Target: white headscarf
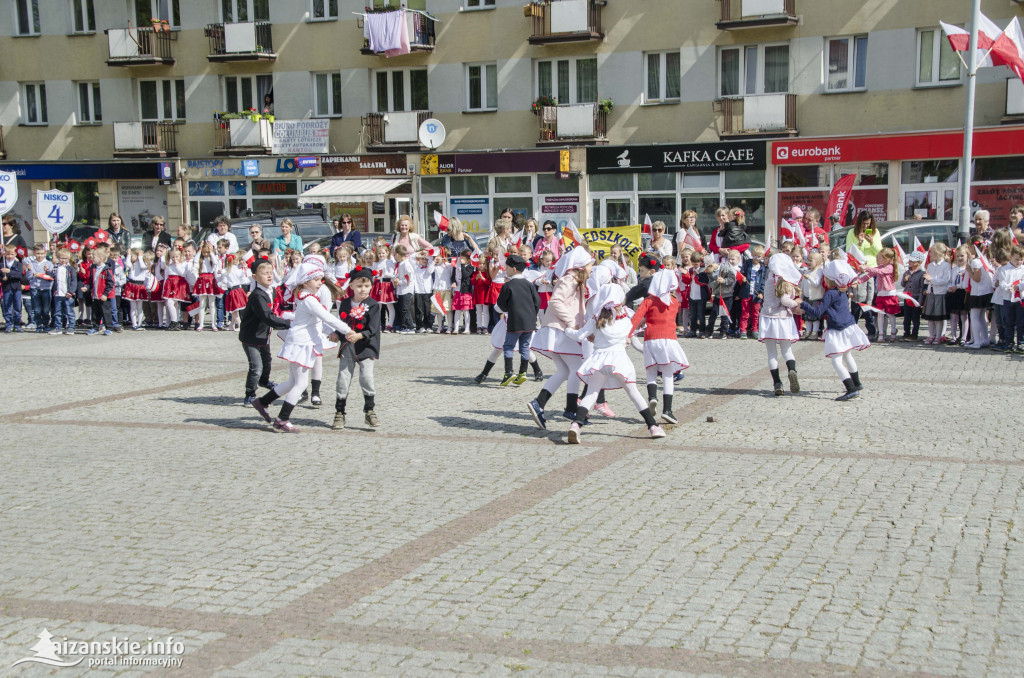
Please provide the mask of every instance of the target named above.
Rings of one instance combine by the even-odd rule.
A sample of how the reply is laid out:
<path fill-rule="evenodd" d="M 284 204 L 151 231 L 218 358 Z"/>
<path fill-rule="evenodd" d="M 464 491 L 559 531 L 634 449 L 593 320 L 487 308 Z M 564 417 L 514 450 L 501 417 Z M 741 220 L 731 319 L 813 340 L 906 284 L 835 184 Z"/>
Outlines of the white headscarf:
<path fill-rule="evenodd" d="M 624 281 L 627 277 L 627 272 L 623 267 L 610 258 L 606 258 L 598 266 L 606 268 L 610 271 L 613 279 L 617 281 Z"/>
<path fill-rule="evenodd" d="M 840 286 L 848 286 L 857 276 L 857 274 L 847 261 L 839 260 L 831 260 L 826 263 L 823 268 L 824 277 L 835 282 Z"/>
<path fill-rule="evenodd" d="M 802 280 L 802 275 L 793 262 L 792 258 L 787 254 L 783 253 L 779 253 L 772 256 L 769 261 L 769 270 L 777 276 L 782 278 L 791 284 L 795 285 L 799 285 Z"/>
<path fill-rule="evenodd" d="M 592 296 L 597 294 L 601 287 L 611 282 L 612 278 L 611 272 L 605 267 L 598 266 L 594 268 L 586 284 L 589 292 Z"/>
<path fill-rule="evenodd" d="M 591 254 L 581 247 L 576 247 L 571 250 L 560 257 L 555 267 L 555 276 L 559 278 L 563 277 L 571 270 L 582 268 L 594 261 Z"/>
<path fill-rule="evenodd" d="M 606 308 L 613 308 L 624 303 L 625 299 L 625 293 L 621 286 L 617 285 L 604 285 L 598 291 L 593 300 L 593 314 L 595 318 L 599 315 L 602 310 Z"/>
<path fill-rule="evenodd" d="M 299 266 L 295 267 L 289 274 L 284 283 L 287 288 L 292 291 L 309 280 L 324 276 L 324 270 L 315 264 L 311 263 L 304 263 Z"/>
<path fill-rule="evenodd" d="M 651 278 L 651 282 L 648 291 L 648 295 L 657 297 L 666 305 L 671 305 L 671 293 L 679 288 L 678 280 L 674 272 L 670 270 L 662 270 L 655 273 Z"/>

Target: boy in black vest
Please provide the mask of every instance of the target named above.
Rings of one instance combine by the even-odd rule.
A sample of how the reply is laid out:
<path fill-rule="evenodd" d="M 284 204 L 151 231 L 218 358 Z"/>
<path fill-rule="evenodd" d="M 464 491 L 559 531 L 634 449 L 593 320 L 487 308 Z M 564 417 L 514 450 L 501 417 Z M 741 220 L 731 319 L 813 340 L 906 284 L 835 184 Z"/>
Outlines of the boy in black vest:
<path fill-rule="evenodd" d="M 269 337 L 270 329 L 288 329 L 291 323 L 271 313 L 271 301 L 274 295 L 273 288 L 273 265 L 263 259 L 255 268 L 253 274 L 256 286 L 250 294 L 246 306 L 242 311 L 239 338 L 245 351 L 249 366 L 245 387 L 245 406 L 252 405 L 256 397 L 256 387 L 273 388 L 275 384 L 269 381 L 271 366 L 271 356 L 269 346 Z"/>
<path fill-rule="evenodd" d="M 336 385 L 336 411 L 332 429 L 337 430 L 344 429 L 346 421 L 346 405 L 356 365 L 359 365 L 359 382 L 364 398 L 364 419 L 367 425 L 374 428 L 380 425 L 375 410 L 375 395 L 374 366 L 380 355 L 381 305 L 370 297 L 373 277 L 371 268 L 356 265 L 349 275 L 349 286 L 354 295 L 341 301 L 339 315 L 353 330 L 350 335 L 343 337 L 332 334 L 332 340 L 343 341 L 339 351 L 339 370 Z"/>
<path fill-rule="evenodd" d="M 526 370 L 530 362 L 530 344 L 533 333 L 537 328 L 540 300 L 536 286 L 525 279 L 522 272 L 529 266 L 524 258 L 514 254 L 508 256 L 505 263 L 510 278 L 502 287 L 496 306 L 499 312 L 507 314 L 506 321 L 507 329 L 503 349 L 505 372 L 501 385 L 506 386 L 513 383 L 518 386 L 526 382 Z M 514 376 L 512 371 L 515 348 L 518 342 L 521 357 L 519 373 Z"/>

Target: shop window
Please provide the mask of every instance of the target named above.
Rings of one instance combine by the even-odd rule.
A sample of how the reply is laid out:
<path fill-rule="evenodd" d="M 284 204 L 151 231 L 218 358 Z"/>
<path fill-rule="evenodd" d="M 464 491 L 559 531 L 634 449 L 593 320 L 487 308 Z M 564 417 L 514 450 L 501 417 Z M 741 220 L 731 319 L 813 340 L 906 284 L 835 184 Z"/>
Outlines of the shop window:
<path fill-rule="evenodd" d="M 537 192 L 542 195 L 553 194 L 578 194 L 580 189 L 579 182 L 577 178 L 560 179 L 557 174 L 537 174 L 537 181 L 538 187 Z"/>
<path fill-rule="evenodd" d="M 514 223 L 515 228 L 521 228 L 527 218 L 533 217 L 533 197 L 525 196 L 527 197 L 508 197 L 496 198 L 493 202 L 493 206 L 492 221 L 496 221 L 504 210 L 511 209 L 515 216 Z"/>
<path fill-rule="evenodd" d="M 272 75 L 268 74 L 263 75 L 241 76 L 224 76 L 225 110 L 232 113 L 246 112 L 254 108 L 261 113 L 264 109 L 266 96 L 270 94 L 272 102 L 273 90 Z"/>
<path fill-rule="evenodd" d="M 918 30 L 917 39 L 918 53 L 917 66 L 917 86 L 925 86 L 959 84 L 961 78 L 960 69 L 960 60 L 939 28 L 927 28 Z"/>
<path fill-rule="evenodd" d="M 638 216 L 642 219 L 644 215 L 649 216 L 652 222 L 660 220 L 666 224 L 666 231 L 665 236 L 671 238 L 678 224 L 678 216 L 676 212 L 676 197 L 674 193 L 670 195 L 641 195 L 638 199 Z"/>
<path fill-rule="evenodd" d="M 429 106 L 427 73 L 426 69 L 406 69 L 400 70 L 377 71 L 374 80 L 374 99 L 376 103 L 377 112 L 394 112 L 428 110 Z"/>
<path fill-rule="evenodd" d="M 859 176 L 854 186 L 878 186 L 887 187 L 889 179 L 888 174 L 889 164 L 884 162 L 882 163 L 868 163 L 857 165 L 848 165 L 836 166 L 835 171 L 835 175 L 836 179 L 848 174 L 856 174 Z"/>
<path fill-rule="evenodd" d="M 715 228 L 718 222 L 715 217 L 715 212 L 721 205 L 721 197 L 717 191 L 713 193 L 689 193 L 681 195 L 681 211 L 692 210 L 697 213 L 697 228 L 699 232 L 706 239 Z M 678 220 L 674 225 L 678 228 Z"/>
<path fill-rule="evenodd" d="M 339 15 L 338 0 L 312 0 L 311 12 L 310 16 L 312 20 L 337 20 Z"/>
<path fill-rule="evenodd" d="M 454 176 L 450 177 L 450 195 L 456 196 L 470 196 L 485 195 L 489 195 L 487 176 Z"/>
<path fill-rule="evenodd" d="M 225 23 L 235 23 L 255 21 L 269 21 L 269 0 L 221 0 L 221 8 L 222 18 Z"/>
<path fill-rule="evenodd" d="M 76 87 L 77 99 L 78 124 L 95 124 L 102 122 L 102 109 L 101 102 L 100 87 L 98 82 L 79 82 Z"/>
<path fill-rule="evenodd" d="M 598 86 L 597 73 L 597 57 L 591 58 L 580 58 L 536 61 L 536 96 L 554 97 L 559 104 L 596 103 Z"/>
<path fill-rule="evenodd" d="M 293 180 L 255 180 L 251 182 L 252 196 L 252 207 L 254 211 L 266 211 L 272 209 L 292 209 L 297 207 L 297 182 Z"/>
<path fill-rule="evenodd" d="M 933 161 L 908 161 L 902 163 L 901 183 L 907 184 L 956 182 L 958 173 L 959 160 L 953 159 Z"/>
<path fill-rule="evenodd" d="M 779 188 L 825 187 L 829 186 L 829 169 L 827 165 L 808 165 L 804 166 L 779 166 Z"/>
<path fill-rule="evenodd" d="M 974 159 L 973 181 L 1011 181 L 1018 182 L 1024 179 L 1024 159 L 1020 156 L 1005 156 L 1007 157 L 979 158 Z"/>
<path fill-rule="evenodd" d="M 634 189 L 634 174 L 596 174 L 589 177 L 589 183 L 590 191 L 595 192 L 618 191 L 628 191 L 632 192 Z"/>
<path fill-rule="evenodd" d="M 46 125 L 48 121 L 46 94 L 46 85 L 42 83 L 23 83 L 22 88 L 22 120 L 25 125 Z"/>
<path fill-rule="evenodd" d="M 16 27 L 16 35 L 23 36 L 34 36 L 40 34 L 39 0 L 14 0 Z"/>
<path fill-rule="evenodd" d="M 723 48 L 719 51 L 719 97 L 732 97 L 789 92 L 789 44 L 773 44 Z"/>
<path fill-rule="evenodd" d="M 434 193 L 441 194 L 446 193 L 445 177 L 423 177 L 421 180 L 421 193 L 426 194 Z"/>
<path fill-rule="evenodd" d="M 341 116 L 342 112 L 341 75 L 339 72 L 317 73 L 313 74 L 315 117 L 332 117 Z"/>
<path fill-rule="evenodd" d="M 729 171 L 724 173 L 725 183 L 726 190 L 733 189 L 763 189 L 765 185 L 765 172 L 760 170 L 753 171 Z"/>
<path fill-rule="evenodd" d="M 719 172 L 713 172 L 709 173 L 685 173 L 683 176 L 683 189 L 707 189 L 711 188 L 718 189 L 721 183 L 721 176 Z"/>
<path fill-rule="evenodd" d="M 153 19 L 166 22 L 172 28 L 176 29 L 180 27 L 180 13 L 179 0 L 135 0 L 135 13 L 138 26 L 149 26 Z"/>
<path fill-rule="evenodd" d="M 681 91 L 680 80 L 680 54 L 677 50 L 669 52 L 654 52 L 645 54 L 644 64 L 645 74 L 645 103 L 654 103 L 679 100 Z"/>
<path fill-rule="evenodd" d="M 75 181 L 73 182 L 54 182 L 54 188 L 61 191 L 73 193 L 75 205 L 75 223 L 85 225 L 100 225 L 99 193 L 98 182 L 91 182 Z"/>
<path fill-rule="evenodd" d="M 676 191 L 676 174 L 673 172 L 662 172 L 660 173 L 643 173 L 637 175 L 638 187 L 639 191 Z"/>
<path fill-rule="evenodd" d="M 94 33 L 96 29 L 95 12 L 93 0 L 71 0 L 71 7 L 70 5 L 72 24 L 71 28 L 73 34 L 87 34 Z"/>
<path fill-rule="evenodd" d="M 831 38 L 827 40 L 826 63 L 827 70 L 826 81 L 828 91 L 851 91 L 864 89 L 866 85 L 866 67 L 868 40 L 868 36 L 849 36 L 843 37 Z"/>
<path fill-rule="evenodd" d="M 188 191 L 190 197 L 215 197 L 224 195 L 224 181 L 188 181 Z"/>
<path fill-rule="evenodd" d="M 494 110 L 498 109 L 497 66 L 495 62 L 487 64 L 470 64 L 466 66 L 467 110 L 477 111 L 484 110 Z"/>
<path fill-rule="evenodd" d="M 532 178 L 529 176 L 497 176 L 495 179 L 495 194 L 512 193 L 528 193 L 532 192 Z"/>
<path fill-rule="evenodd" d="M 144 80 L 139 82 L 139 88 L 141 120 L 147 121 L 154 120 L 164 121 L 185 120 L 185 92 L 184 79 L 166 79 L 164 80 Z"/>

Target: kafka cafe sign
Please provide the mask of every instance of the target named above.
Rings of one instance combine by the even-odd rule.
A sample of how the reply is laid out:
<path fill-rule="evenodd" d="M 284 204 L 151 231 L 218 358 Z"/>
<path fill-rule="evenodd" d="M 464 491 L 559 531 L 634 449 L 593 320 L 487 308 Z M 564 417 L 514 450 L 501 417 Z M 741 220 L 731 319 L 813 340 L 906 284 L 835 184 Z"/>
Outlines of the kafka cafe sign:
<path fill-rule="evenodd" d="M 744 170 L 764 170 L 766 166 L 766 141 L 747 141 L 697 144 L 602 147 L 587 148 L 587 174 L 603 174 L 629 172 L 647 173 L 658 172 Z"/>

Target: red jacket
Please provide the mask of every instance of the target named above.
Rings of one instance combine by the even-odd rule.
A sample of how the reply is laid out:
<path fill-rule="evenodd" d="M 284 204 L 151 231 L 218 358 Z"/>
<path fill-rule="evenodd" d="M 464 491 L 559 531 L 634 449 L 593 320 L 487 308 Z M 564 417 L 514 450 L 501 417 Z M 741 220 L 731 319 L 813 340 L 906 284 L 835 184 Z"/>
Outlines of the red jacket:
<path fill-rule="evenodd" d="M 632 331 L 635 332 L 640 323 L 646 319 L 647 327 L 644 336 L 644 340 L 667 339 L 676 340 L 676 318 L 679 308 L 679 301 L 673 296 L 671 300 L 671 304 L 667 305 L 658 298 L 650 295 L 643 300 L 632 318 Z"/>

